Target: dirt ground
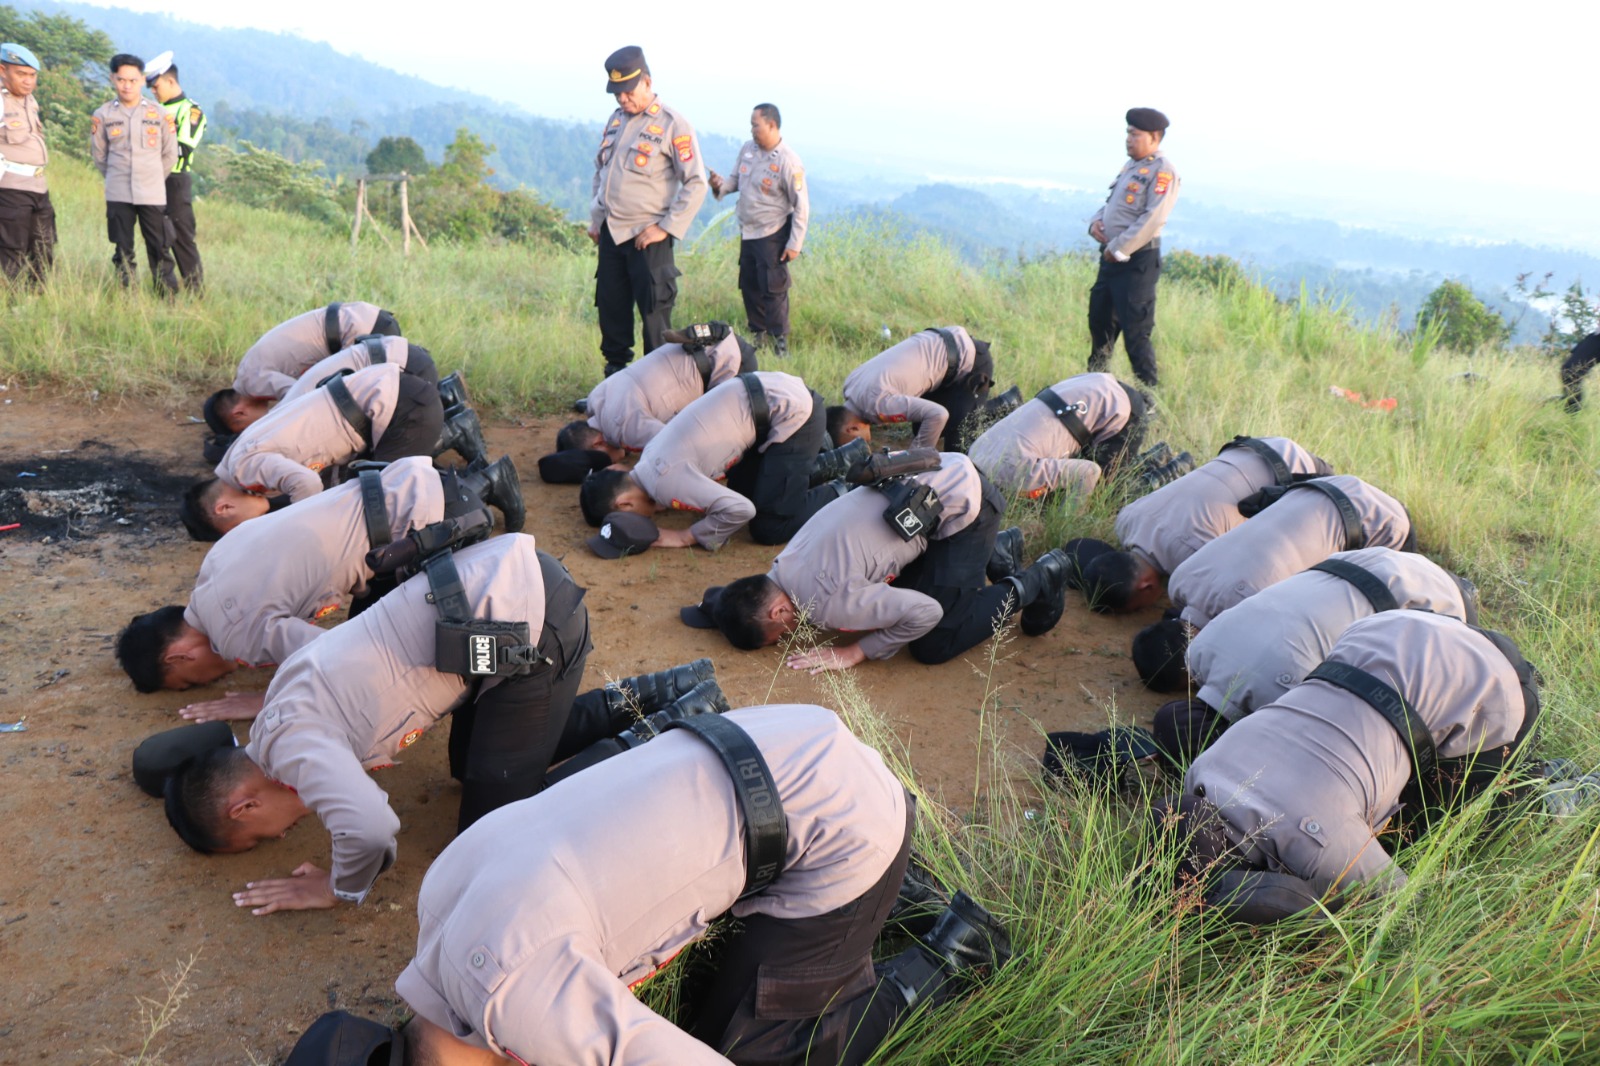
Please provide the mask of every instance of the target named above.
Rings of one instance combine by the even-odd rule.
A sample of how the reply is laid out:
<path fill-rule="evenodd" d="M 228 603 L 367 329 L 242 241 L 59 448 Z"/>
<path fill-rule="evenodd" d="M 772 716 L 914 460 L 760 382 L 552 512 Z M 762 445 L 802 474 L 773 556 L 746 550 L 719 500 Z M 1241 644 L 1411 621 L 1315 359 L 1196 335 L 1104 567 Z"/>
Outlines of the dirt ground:
<path fill-rule="evenodd" d="M 176 708 L 222 691 L 265 688 L 267 672 L 241 671 L 213 690 L 138 696 L 111 657 L 114 637 L 131 616 L 167 603 L 184 603 L 205 548 L 188 540 L 176 518 L 177 491 L 206 471 L 189 411 L 137 405 L 87 404 L 13 388 L 0 394 L 0 526 L 20 525 L 0 532 L 0 724 L 24 720 L 25 730 L 0 737 L 0 1063 L 121 1062 L 138 1054 L 144 1036 L 139 999 L 164 999 L 164 979 L 193 956 L 186 1001 L 159 1040 L 168 1063 L 276 1063 L 316 1015 L 335 1006 L 378 1017 L 398 1009 L 392 985 L 415 943 L 414 900 L 427 865 L 450 840 L 459 792 L 446 771 L 444 730 L 428 736 L 380 778 L 403 825 L 399 858 L 362 906 L 255 918 L 233 906 L 230 894 L 252 878 L 283 875 L 304 860 L 327 866 L 328 838 L 312 818 L 283 840 L 240 856 L 202 857 L 183 848 L 167 826 L 159 804 L 136 789 L 128 769 L 131 750 L 147 734 L 178 723 Z M 1029 780 L 1036 772 L 1040 730 L 1102 728 L 1110 712 L 1145 723 L 1161 699 L 1140 687 L 1126 652 L 1133 632 L 1156 616 L 1102 619 L 1070 596 L 1066 618 L 1046 638 L 1013 640 L 992 679 L 984 675 L 986 647 L 941 667 L 922 666 L 905 656 L 856 668 L 858 684 L 905 745 L 923 788 L 957 808 L 970 804 L 978 758 L 979 707 L 993 682 L 1009 774 Z M 593 683 L 708 655 L 715 660 L 721 684 L 735 706 L 772 701 L 828 701 L 819 680 L 782 668 L 777 651 L 736 653 L 717 634 L 684 628 L 676 612 L 709 585 L 765 569 L 774 550 L 740 539 L 721 552 L 659 551 L 614 563 L 589 554 L 575 490 L 538 483 L 534 459 L 549 446 L 559 419 L 489 426 L 490 445 L 513 456 L 524 474 L 531 533 L 587 587 L 595 644 L 587 674 Z"/>

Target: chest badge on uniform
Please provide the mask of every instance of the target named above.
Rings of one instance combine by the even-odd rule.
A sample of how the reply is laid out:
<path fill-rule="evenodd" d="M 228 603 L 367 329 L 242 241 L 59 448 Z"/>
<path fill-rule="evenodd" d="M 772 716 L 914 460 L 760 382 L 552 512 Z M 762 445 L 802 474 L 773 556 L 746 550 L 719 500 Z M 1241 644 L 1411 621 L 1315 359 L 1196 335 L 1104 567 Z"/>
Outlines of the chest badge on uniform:
<path fill-rule="evenodd" d="M 739 173 L 743 175 L 749 174 L 750 170 L 749 166 L 745 164 L 741 164 L 739 167 Z"/>
<path fill-rule="evenodd" d="M 121 136 L 123 132 L 123 128 L 119 125 L 115 125 L 107 127 L 107 135 L 112 138 Z"/>
<path fill-rule="evenodd" d="M 780 172 L 781 168 L 780 164 L 776 163 L 769 163 L 769 170 L 775 174 Z"/>
<path fill-rule="evenodd" d="M 660 125 L 654 124 L 649 124 L 646 128 L 646 132 L 653 135 L 659 136 L 664 133 L 664 129 Z"/>
<path fill-rule="evenodd" d="M 414 744 L 425 732 L 422 728 L 418 728 L 407 732 L 401 739 L 400 744 L 400 748 L 407 748 Z"/>
<path fill-rule="evenodd" d="M 1141 175 L 1149 175 L 1149 167 L 1141 167 L 1138 172 Z"/>
<path fill-rule="evenodd" d="M 1133 204 L 1135 201 L 1135 196 L 1129 193 L 1125 198 L 1125 202 L 1128 204 Z"/>
<path fill-rule="evenodd" d="M 673 138 L 672 143 L 677 151 L 680 162 L 687 163 L 693 159 L 693 144 L 692 137 L 686 133 Z"/>

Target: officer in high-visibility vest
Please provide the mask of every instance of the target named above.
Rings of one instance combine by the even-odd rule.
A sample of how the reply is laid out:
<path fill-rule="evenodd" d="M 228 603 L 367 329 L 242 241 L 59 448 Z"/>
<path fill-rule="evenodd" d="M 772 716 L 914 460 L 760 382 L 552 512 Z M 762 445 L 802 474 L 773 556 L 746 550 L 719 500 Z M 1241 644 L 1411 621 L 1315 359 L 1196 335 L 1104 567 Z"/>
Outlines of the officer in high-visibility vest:
<path fill-rule="evenodd" d="M 187 290 L 199 292 L 203 283 L 203 268 L 196 242 L 196 224 L 192 204 L 192 173 L 194 152 L 204 135 L 207 119 L 201 108 L 186 96 L 179 82 L 179 72 L 170 50 L 159 55 L 144 67 L 145 81 L 174 123 L 180 156 L 166 179 L 166 215 L 171 224 L 171 249 Z"/>

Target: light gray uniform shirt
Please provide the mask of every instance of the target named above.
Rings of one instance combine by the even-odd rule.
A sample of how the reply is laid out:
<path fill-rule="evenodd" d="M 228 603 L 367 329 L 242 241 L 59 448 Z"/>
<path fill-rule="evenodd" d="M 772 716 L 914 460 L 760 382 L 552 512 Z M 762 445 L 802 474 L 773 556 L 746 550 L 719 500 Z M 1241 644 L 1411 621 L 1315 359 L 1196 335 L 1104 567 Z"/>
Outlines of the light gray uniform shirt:
<path fill-rule="evenodd" d="M 814 400 L 802 379 L 782 372 L 755 372 L 764 389 L 770 411 L 770 427 L 767 436 L 758 442 L 748 391 L 739 377 L 725 382 L 691 403 L 646 445 L 631 476 L 658 505 L 702 514 L 690 527 L 700 545 L 714 550 L 756 516 L 754 503 L 725 485 L 726 472 L 752 447 L 764 453 L 770 445 L 788 440 L 811 417 Z"/>
<path fill-rule="evenodd" d="M 595 162 L 591 209 L 591 229 L 598 231 L 602 225 L 608 227 L 613 241 L 619 245 L 632 239 L 653 223 L 681 241 L 705 198 L 708 186 L 698 139 L 689 120 L 657 99 L 639 114 L 631 116 L 618 107 L 606 124 Z"/>
<path fill-rule="evenodd" d="M 1159 151 L 1147 159 L 1127 162 L 1111 185 L 1108 198 L 1090 222 L 1101 221 L 1107 237 L 1106 250 L 1126 258 L 1158 238 L 1178 196 L 1180 181 L 1170 161 Z"/>
<path fill-rule="evenodd" d="M 435 669 L 437 609 L 429 602 L 427 576 L 419 574 L 382 598 L 377 604 L 308 644 L 281 664 L 266 694 L 263 710 L 252 725 L 246 752 L 268 777 L 293 789 L 332 836 L 332 882 L 337 898 L 360 903 L 376 878 L 395 860 L 399 822 L 384 792 L 366 771 L 394 764 L 396 756 L 468 697 L 467 679 Z M 544 620 L 544 587 L 533 536 L 506 533 L 454 554 L 473 618 L 527 622 L 532 634 L 539 634 Z"/>
<path fill-rule="evenodd" d="M 314 623 L 345 604 L 352 593 L 362 591 L 373 575 L 364 560 L 370 545 L 360 483 L 352 480 L 302 503 L 238 525 L 218 541 L 205 556 L 183 620 L 206 635 L 217 654 L 247 667 L 277 664 L 326 631 Z M 444 495 L 439 476 L 427 457 L 408 457 L 390 463 L 380 474 L 386 512 L 395 538 L 444 518 Z"/>
<path fill-rule="evenodd" d="M 1046 402 L 1035 398 L 1025 403 L 980 435 L 967 450 L 975 465 L 999 487 L 1027 498 L 1036 498 L 1056 488 L 1070 488 L 1083 493 L 1093 490 L 1102 476 L 1101 468 L 1094 461 L 1077 458 L 1081 446 Z M 1132 413 L 1128 395 L 1114 376 L 1107 373 L 1085 373 L 1060 381 L 1052 388 L 1062 401 L 1073 406 L 1096 445 L 1121 432 Z"/>
<path fill-rule="evenodd" d="M 326 389 L 319 389 L 290 402 L 280 403 L 242 431 L 214 470 L 217 477 L 235 488 L 264 495 L 287 494 L 296 503 L 322 491 L 321 469 L 350 462 L 368 450 L 369 444 L 345 418 Z M 380 441 L 394 413 L 402 369 L 396 365 L 384 364 L 367 368 L 342 379 L 355 403 L 371 420 L 371 441 Z"/>
<path fill-rule="evenodd" d="M 600 432 L 608 444 L 640 452 L 676 415 L 707 390 L 694 359 L 680 344 L 667 343 L 600 382 L 590 393 L 587 402 L 588 424 Z M 738 375 L 743 355 L 733 333 L 704 352 L 711 362 L 710 386 L 714 387 Z"/>
<path fill-rule="evenodd" d="M 1197 698 L 1232 722 L 1277 699 L 1327 658 L 1336 641 L 1356 621 L 1376 613 L 1369 600 L 1355 586 L 1335 575 L 1308 569 L 1263 590 L 1218 615 L 1188 644 L 1187 659 L 1191 679 L 1199 685 Z M 1461 587 L 1449 573 L 1422 555 L 1380 546 L 1333 554 L 1329 559 L 1347 561 L 1375 576 L 1391 592 L 1399 609 L 1420 609 L 1466 621 L 1466 608 Z"/>
<path fill-rule="evenodd" d="M 873 424 L 915 422 L 920 423 L 914 446 L 935 447 L 950 417 L 946 408 L 922 397 L 942 385 L 949 370 L 948 348 L 940 335 L 925 329 L 877 355 L 849 373 L 842 387 L 845 404 L 862 420 Z M 960 326 L 944 326 L 956 339 L 959 356 L 957 377 L 969 373 L 974 367 L 975 347 L 966 330 Z"/>
<path fill-rule="evenodd" d="M 775 234 L 792 216 L 793 221 L 786 248 L 798 252 L 802 251 L 809 217 L 809 195 L 806 189 L 803 162 L 785 140 L 769 151 L 763 150 L 752 140 L 743 144 L 734 168 L 723 179 L 721 192 L 717 198 L 737 192 L 739 196 L 736 213 L 743 239 L 752 240 Z"/>
<path fill-rule="evenodd" d="M 325 332 L 326 306 L 284 320 L 265 334 L 246 352 L 238 368 L 232 388 L 245 395 L 281 399 L 306 371 L 330 354 Z M 371 332 L 381 309 L 377 305 L 361 302 L 342 303 L 337 315 L 339 324 L 339 350 L 347 348 L 357 337 Z"/>
<path fill-rule="evenodd" d="M 856 900 L 884 875 L 906 835 L 905 790 L 876 753 L 856 739 L 831 710 L 809 705 L 776 705 L 735 710 L 726 716 L 752 736 L 771 772 L 788 826 L 783 871 L 766 890 L 736 903 L 745 881 L 742 822 L 728 770 L 703 740 L 677 729 L 569 778 L 538 796 L 492 811 L 459 836 L 432 863 L 418 896 L 418 949 L 394 987 L 417 1014 L 474 1046 L 543 1066 L 708 1066 L 729 1061 L 640 1003 L 630 990 L 665 966 L 724 913 L 794 919 L 822 915 Z"/>
<path fill-rule="evenodd" d="M 1116 538 L 1127 550 L 1146 559 L 1163 574 L 1171 574 L 1198 549 L 1245 522 L 1238 508 L 1239 501 L 1277 482 L 1273 470 L 1265 460 L 1245 448 L 1231 448 L 1186 475 L 1128 504 L 1119 512 L 1114 528 Z M 1312 474 L 1318 470 L 1316 457 L 1290 439 L 1279 437 L 1260 438 L 1282 457 L 1292 473 Z"/>
<path fill-rule="evenodd" d="M 805 523 L 775 560 L 768 577 L 786 593 L 814 626 L 845 632 L 867 632 L 858 645 L 868 659 L 886 659 L 939 624 L 943 613 L 937 601 L 921 592 L 894 587 L 893 580 L 927 549 L 929 539 L 946 539 L 973 524 L 982 502 L 982 483 L 977 469 L 965 455 L 941 452 L 941 468 L 912 476 L 937 491 L 943 506 L 942 520 L 932 536 L 903 540 L 882 517 L 889 500 L 873 486 L 861 486 L 824 506 Z"/>
<path fill-rule="evenodd" d="M 173 121 L 159 103 L 142 99 L 130 108 L 114 99 L 95 110 L 91 122 L 91 157 L 104 178 L 104 195 L 107 202 L 164 206 L 166 202 L 165 179 L 178 159 L 179 149 Z"/>
<path fill-rule="evenodd" d="M 371 353 L 366 344 L 362 343 L 344 349 L 319 361 L 303 373 L 293 386 L 280 398 L 285 401 L 297 398 L 315 389 L 322 381 L 336 373 L 346 370 L 359 370 L 373 365 Z M 403 337 L 384 336 L 378 339 L 381 343 L 384 354 L 384 363 L 392 364 L 404 370 L 408 367 L 410 343 Z"/>
<path fill-rule="evenodd" d="M 49 156 L 37 102 L 33 94 L 23 97 L 14 96 L 0 88 L 0 159 L 16 165 L 44 168 L 48 163 Z M 48 191 L 46 175 L 42 172 L 30 175 L 11 172 L 0 166 L 0 190 L 44 193 Z"/>
<path fill-rule="evenodd" d="M 1242 848 L 1248 866 L 1305 878 L 1317 893 L 1370 881 L 1381 890 L 1398 889 L 1406 879 L 1374 835 L 1399 808 L 1399 796 L 1413 773 L 1410 751 L 1394 727 L 1361 698 L 1327 682 L 1310 679 L 1236 723 L 1194 761 L 1184 779 L 1185 793 L 1194 795 L 1197 788 L 1222 811 L 1227 835 Z M 1442 758 L 1460 758 L 1512 743 L 1524 720 L 1524 699 L 1514 667 L 1488 639 L 1455 619 L 1418 611 L 1390 611 L 1353 622 L 1327 657 L 1365 671 L 1396 691 L 1427 725 Z"/>
<path fill-rule="evenodd" d="M 1332 499 L 1312 487 L 1297 487 L 1241 526 L 1201 547 L 1172 573 L 1167 588 L 1173 604 L 1181 609 L 1182 620 L 1198 629 L 1232 606 L 1346 548 L 1345 527 Z M 1412 528 L 1403 504 L 1353 475 L 1335 475 L 1324 479 L 1344 492 L 1356 509 L 1367 547 L 1382 546 L 1400 548 Z"/>

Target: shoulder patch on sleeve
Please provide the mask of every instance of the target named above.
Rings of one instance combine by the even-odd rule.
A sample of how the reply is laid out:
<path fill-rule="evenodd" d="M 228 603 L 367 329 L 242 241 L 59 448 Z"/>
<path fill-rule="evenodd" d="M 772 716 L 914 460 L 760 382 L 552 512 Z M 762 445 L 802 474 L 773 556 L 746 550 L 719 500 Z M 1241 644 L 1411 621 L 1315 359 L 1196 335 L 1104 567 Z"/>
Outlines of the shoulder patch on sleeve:
<path fill-rule="evenodd" d="M 805 176 L 805 172 L 803 168 L 796 168 L 794 173 L 793 184 L 795 191 L 804 191 Z"/>
<path fill-rule="evenodd" d="M 686 163 L 694 159 L 692 135 L 682 134 L 673 138 L 672 143 L 677 152 L 680 161 Z"/>
<path fill-rule="evenodd" d="M 1173 172 L 1167 171 L 1161 171 L 1157 173 L 1152 192 L 1156 195 L 1164 195 L 1170 188 L 1174 178 Z"/>

